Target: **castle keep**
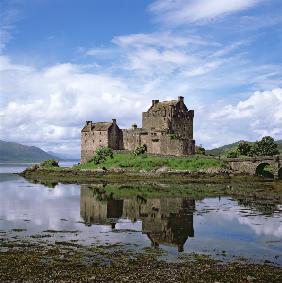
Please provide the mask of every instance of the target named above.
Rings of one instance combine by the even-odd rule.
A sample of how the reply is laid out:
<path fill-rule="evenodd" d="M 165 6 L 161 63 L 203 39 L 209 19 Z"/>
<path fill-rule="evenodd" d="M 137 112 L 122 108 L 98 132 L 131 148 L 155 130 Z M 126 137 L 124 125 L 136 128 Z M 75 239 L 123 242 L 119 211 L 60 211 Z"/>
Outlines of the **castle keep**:
<path fill-rule="evenodd" d="M 142 113 L 142 128 L 138 128 L 136 124 L 133 124 L 131 129 L 120 129 L 117 124 L 115 119 L 110 122 L 102 122 L 94 123 L 91 121 L 87 121 L 81 132 L 81 162 L 84 163 L 90 160 L 93 156 L 97 148 L 101 146 L 105 146 L 117 150 L 134 150 L 139 146 L 145 144 L 147 147 L 147 153 L 180 156 L 195 154 L 195 140 L 193 140 L 193 126 L 194 110 L 188 110 L 184 102 L 184 98 L 180 96 L 178 100 L 166 101 L 153 100 L 151 106 L 148 111 Z"/>

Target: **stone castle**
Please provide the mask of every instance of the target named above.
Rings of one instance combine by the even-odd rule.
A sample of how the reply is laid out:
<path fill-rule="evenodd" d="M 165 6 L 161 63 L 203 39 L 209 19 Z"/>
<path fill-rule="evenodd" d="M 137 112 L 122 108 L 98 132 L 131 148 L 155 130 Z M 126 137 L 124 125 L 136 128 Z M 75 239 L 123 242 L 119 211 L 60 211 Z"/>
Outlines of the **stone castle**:
<path fill-rule="evenodd" d="M 117 124 L 115 119 L 110 122 L 100 122 L 94 123 L 91 121 L 87 121 L 81 132 L 81 164 L 91 160 L 97 148 L 104 146 L 108 147 L 114 150 L 126 150 L 133 151 L 139 146 L 145 144 L 147 147 L 147 152 L 153 154 L 169 155 L 180 156 L 191 155 L 195 153 L 195 141 L 193 138 L 193 126 L 194 110 L 188 110 L 184 102 L 184 99 L 181 95 L 177 100 L 165 101 L 153 100 L 151 106 L 148 111 L 142 113 L 142 128 L 138 128 L 136 124 L 133 124 L 131 129 L 120 129 Z"/>

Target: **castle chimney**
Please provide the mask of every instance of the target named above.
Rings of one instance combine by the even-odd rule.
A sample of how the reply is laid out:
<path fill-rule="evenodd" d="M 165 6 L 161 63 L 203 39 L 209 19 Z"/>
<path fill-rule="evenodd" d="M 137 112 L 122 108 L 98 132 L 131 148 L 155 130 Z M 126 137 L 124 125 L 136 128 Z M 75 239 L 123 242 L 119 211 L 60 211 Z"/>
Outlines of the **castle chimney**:
<path fill-rule="evenodd" d="M 112 119 L 112 122 L 115 126 L 116 124 L 116 119 Z"/>
<path fill-rule="evenodd" d="M 137 129 L 137 124 L 133 123 L 135 124 L 132 124 L 132 128 L 133 130 Z"/>
<path fill-rule="evenodd" d="M 155 104 L 159 103 L 159 100 L 152 100 L 152 106 L 157 105 Z"/>
<path fill-rule="evenodd" d="M 178 101 L 180 102 L 184 102 L 184 97 L 182 96 L 178 96 Z"/>

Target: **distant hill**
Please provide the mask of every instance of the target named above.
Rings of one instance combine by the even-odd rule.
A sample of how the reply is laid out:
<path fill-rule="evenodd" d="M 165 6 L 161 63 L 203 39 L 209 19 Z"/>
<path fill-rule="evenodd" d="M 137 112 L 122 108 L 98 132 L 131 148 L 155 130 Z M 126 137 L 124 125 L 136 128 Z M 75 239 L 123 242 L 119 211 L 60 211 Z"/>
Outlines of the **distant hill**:
<path fill-rule="evenodd" d="M 276 143 L 278 144 L 278 148 L 281 154 L 282 152 L 282 140 L 277 140 Z"/>
<path fill-rule="evenodd" d="M 224 152 L 229 150 L 233 148 L 236 148 L 241 141 L 239 141 L 234 143 L 222 146 L 214 149 L 208 150 L 206 150 L 206 154 L 209 155 L 216 155 L 223 154 Z M 281 154 L 282 152 L 282 140 L 278 140 L 274 142 L 278 144 L 278 148 L 280 152 Z"/>
<path fill-rule="evenodd" d="M 49 151 L 46 152 L 51 155 L 56 156 L 61 159 L 64 160 L 78 160 L 80 159 L 80 155 L 74 154 L 68 154 L 60 153 Z"/>
<path fill-rule="evenodd" d="M 55 156 L 51 155 L 39 148 L 34 146 L 28 146 L 13 142 L 7 142 L 0 140 L 0 161 L 4 161 L 6 162 L 10 161 L 33 162 L 38 162 L 44 160 L 51 159 L 55 159 L 59 160 L 59 158 Z"/>

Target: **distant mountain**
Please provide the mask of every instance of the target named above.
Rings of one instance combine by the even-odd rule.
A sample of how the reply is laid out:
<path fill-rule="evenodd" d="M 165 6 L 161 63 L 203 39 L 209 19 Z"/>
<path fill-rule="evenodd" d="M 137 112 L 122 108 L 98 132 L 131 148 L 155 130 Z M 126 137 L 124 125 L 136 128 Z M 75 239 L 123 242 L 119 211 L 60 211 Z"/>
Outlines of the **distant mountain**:
<path fill-rule="evenodd" d="M 0 161 L 12 161 L 17 162 L 15 161 L 34 162 L 38 162 L 49 159 L 54 159 L 58 160 L 61 159 L 48 153 L 37 147 L 33 146 L 28 146 L 13 142 L 7 142 L 0 140 Z"/>
<path fill-rule="evenodd" d="M 229 150 L 233 148 L 236 148 L 241 141 L 239 141 L 234 143 L 225 145 L 214 149 L 208 150 L 206 150 L 206 154 L 209 155 L 216 155 L 223 154 L 224 152 Z M 282 152 L 282 140 L 278 140 L 274 142 L 278 144 L 278 148 L 279 150 L 281 154 Z"/>
<path fill-rule="evenodd" d="M 210 150 L 206 150 L 206 154 L 209 155 L 218 155 L 233 148 L 236 148 L 240 142 L 239 140 L 238 142 L 237 142 L 230 144 L 226 145 L 216 148 Z"/>
<path fill-rule="evenodd" d="M 80 158 L 80 156 L 78 155 L 68 154 L 60 153 L 56 153 L 51 151 L 47 151 L 47 153 L 52 155 L 55 156 L 56 156 L 63 160 L 79 160 Z"/>

